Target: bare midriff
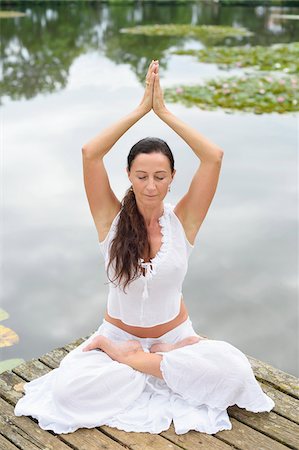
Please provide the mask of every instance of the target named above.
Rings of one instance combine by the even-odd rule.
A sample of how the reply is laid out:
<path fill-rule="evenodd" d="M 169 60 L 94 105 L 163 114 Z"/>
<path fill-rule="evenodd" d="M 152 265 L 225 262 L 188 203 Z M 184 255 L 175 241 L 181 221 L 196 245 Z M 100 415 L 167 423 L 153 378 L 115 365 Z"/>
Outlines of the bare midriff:
<path fill-rule="evenodd" d="M 104 317 L 106 321 L 107 321 L 127 332 L 137 337 L 144 338 L 158 338 L 176 327 L 185 321 L 188 317 L 188 312 L 182 296 L 181 301 L 180 312 L 175 318 L 168 322 L 158 325 L 151 327 L 140 327 L 128 325 L 124 323 L 119 319 L 114 318 L 109 316 L 107 310 Z"/>

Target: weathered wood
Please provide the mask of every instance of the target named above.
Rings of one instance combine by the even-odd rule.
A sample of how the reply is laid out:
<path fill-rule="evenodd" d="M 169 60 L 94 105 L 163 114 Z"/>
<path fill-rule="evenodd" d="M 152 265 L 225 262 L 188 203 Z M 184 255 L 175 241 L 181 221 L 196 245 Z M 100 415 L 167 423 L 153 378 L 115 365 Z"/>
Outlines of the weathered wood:
<path fill-rule="evenodd" d="M 299 399 L 299 386 L 298 379 L 294 376 L 276 368 L 264 362 L 247 355 L 246 354 L 252 367 L 254 373 L 257 379 L 266 381 L 272 385 L 277 389 Z"/>
<path fill-rule="evenodd" d="M 19 450 L 18 447 L 17 447 L 3 436 L 0 433 L 0 449 L 3 450 Z"/>
<path fill-rule="evenodd" d="M 48 366 L 52 368 L 55 368 L 59 366 L 60 362 L 68 353 L 64 348 L 57 348 L 46 354 L 38 358 L 41 362 Z"/>
<path fill-rule="evenodd" d="M 27 381 L 30 381 L 38 377 L 40 377 L 47 373 L 49 371 L 49 367 L 46 366 L 37 359 L 35 358 L 18 366 L 13 369 L 13 372 L 19 375 Z"/>
<path fill-rule="evenodd" d="M 279 415 L 272 411 L 259 413 L 253 413 L 239 408 L 235 406 L 230 406 L 228 410 L 229 415 L 242 422 L 254 429 L 260 431 L 283 444 L 293 446 L 293 448 L 299 448 L 299 425 Z"/>
<path fill-rule="evenodd" d="M 233 429 L 229 430 L 220 431 L 213 435 L 209 435 L 192 431 L 182 435 L 176 435 L 173 425 L 168 430 L 161 433 L 161 434 L 184 448 L 190 449 L 213 450 L 226 450 L 230 449 L 253 450 L 285 450 L 289 448 L 256 431 L 232 418 L 231 420 Z"/>
<path fill-rule="evenodd" d="M 35 421 L 26 416 L 16 417 L 13 412 L 13 407 L 4 400 L 0 398 L 0 415 L 1 433 L 8 439 L 20 448 L 28 450 L 43 450 L 46 448 L 49 450 L 69 450 L 69 448 L 58 438 L 46 431 L 41 429 Z"/>
<path fill-rule="evenodd" d="M 127 445 L 128 448 L 134 450 L 152 450 L 150 449 L 159 450 L 181 450 L 181 448 L 165 439 L 158 434 L 127 432 L 110 427 L 106 426 L 102 426 L 99 428 L 110 436 Z"/>
<path fill-rule="evenodd" d="M 60 439 L 62 439 L 65 443 L 70 444 L 70 447 L 75 450 L 124 450 L 124 447 L 117 442 L 111 439 L 106 435 L 100 431 L 96 428 L 89 429 L 81 428 L 72 433 L 64 434 L 60 434 Z"/>
<path fill-rule="evenodd" d="M 268 395 L 273 399 L 275 403 L 275 408 L 271 411 L 274 411 L 279 414 L 299 424 L 299 400 L 284 393 L 280 391 L 275 389 L 275 388 L 260 381 L 260 384 L 264 392 Z"/>
<path fill-rule="evenodd" d="M 159 434 L 125 432 L 108 426 L 101 426 L 89 429 L 81 428 L 72 433 L 58 435 L 50 431 L 42 430 L 39 426 L 36 419 L 26 416 L 16 417 L 13 413 L 14 405 L 23 395 L 24 384 L 57 368 L 62 360 L 68 353 L 89 338 L 91 334 L 25 363 L 0 375 L 0 450 L 42 450 L 46 449 L 65 450 L 118 450 L 126 448 L 133 450 L 177 450 L 181 449 L 190 450 L 227 450 L 231 449 L 248 450 L 274 450 L 299 449 L 299 410 L 298 379 L 295 377 L 247 355 L 257 379 L 264 392 L 274 400 L 275 406 L 271 412 L 253 413 L 235 405 L 228 408 L 228 412 L 232 425 L 232 429 L 221 431 L 213 435 L 192 431 L 179 436 L 175 433 L 173 425 L 166 431 Z"/>

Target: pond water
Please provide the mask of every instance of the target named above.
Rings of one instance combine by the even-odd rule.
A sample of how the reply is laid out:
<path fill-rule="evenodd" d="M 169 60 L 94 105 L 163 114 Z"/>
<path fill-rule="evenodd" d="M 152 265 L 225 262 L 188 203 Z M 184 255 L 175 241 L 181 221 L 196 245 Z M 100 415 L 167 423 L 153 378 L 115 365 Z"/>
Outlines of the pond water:
<path fill-rule="evenodd" d="M 15 330 L 20 338 L 19 344 L 1 349 L 1 359 L 20 357 L 28 360 L 94 331 L 102 322 L 108 291 L 102 258 L 99 251 L 96 230 L 90 213 L 83 182 L 81 146 L 102 129 L 136 107 L 142 96 L 144 75 L 150 59 L 160 59 L 162 87 L 178 83 L 193 83 L 205 78 L 230 75 L 213 64 L 199 64 L 193 57 L 170 54 L 172 49 L 202 47 L 202 43 L 196 39 L 136 36 L 120 33 L 120 28 L 143 24 L 165 23 L 218 24 L 248 27 L 255 35 L 237 40 L 225 39 L 224 45 L 242 43 L 269 45 L 275 42 L 298 41 L 298 21 L 278 19 L 277 14 L 299 14 L 299 8 L 241 7 L 221 7 L 217 4 L 109 5 L 96 3 L 36 5 L 26 4 L 20 8 L 27 16 L 2 20 L 2 87 L 5 94 L 1 101 L 2 145 L 2 225 L 1 305 L 11 316 L 1 323 Z M 298 376 L 297 229 L 297 169 L 298 115 L 233 113 L 202 111 L 195 107 L 167 104 L 170 110 L 223 148 L 225 153 L 217 192 L 199 232 L 184 284 L 184 298 L 196 331 L 212 338 L 228 341 L 246 353 Z M 198 163 L 194 154 L 180 138 L 151 112 L 129 130 L 117 143 L 105 159 L 112 187 L 120 200 L 129 184 L 125 172 L 126 156 L 133 143 L 147 135 L 160 136 L 168 142 L 175 154 L 177 176 L 165 201 L 175 203 L 185 194 Z"/>

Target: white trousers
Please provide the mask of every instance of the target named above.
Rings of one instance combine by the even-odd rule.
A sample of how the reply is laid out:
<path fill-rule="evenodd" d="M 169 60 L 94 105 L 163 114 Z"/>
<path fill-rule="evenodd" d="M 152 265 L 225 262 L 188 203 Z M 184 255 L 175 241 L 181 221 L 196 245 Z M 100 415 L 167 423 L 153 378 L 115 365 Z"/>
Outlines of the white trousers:
<path fill-rule="evenodd" d="M 83 352 L 82 350 L 96 335 L 101 334 L 117 342 L 130 339 L 138 339 L 145 351 L 149 351 L 151 345 L 158 342 L 175 343 L 188 336 L 196 335 L 189 317 L 185 322 L 158 338 L 139 338 L 120 329 L 105 320 L 91 336 L 63 358 L 58 368 L 24 385 L 25 394 L 17 403 L 14 410 L 16 416 L 26 415 L 36 418 L 42 429 L 51 430 L 58 434 L 72 432 L 81 427 L 91 428 L 102 425 L 106 425 L 127 431 L 158 433 L 168 429 L 173 419 L 176 434 L 186 433 L 191 430 L 212 434 L 222 430 L 230 430 L 232 426 L 226 408 L 231 405 L 236 405 L 249 411 L 256 412 L 270 411 L 275 405 L 274 401 L 263 392 L 255 377 L 247 357 L 238 349 L 229 343 L 221 340 L 204 339 L 195 344 L 190 345 L 167 352 L 159 352 L 162 356 L 160 367 L 164 380 L 142 373 L 124 364 L 113 360 L 105 353 L 98 349 Z"/>

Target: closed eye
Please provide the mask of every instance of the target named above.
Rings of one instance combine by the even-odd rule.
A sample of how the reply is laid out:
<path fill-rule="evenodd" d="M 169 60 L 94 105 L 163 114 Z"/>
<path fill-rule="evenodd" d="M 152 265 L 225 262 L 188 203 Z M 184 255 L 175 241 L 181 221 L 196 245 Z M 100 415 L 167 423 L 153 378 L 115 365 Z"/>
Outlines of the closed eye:
<path fill-rule="evenodd" d="M 138 177 L 138 179 L 142 180 L 146 178 L 146 176 L 142 177 Z M 164 180 L 164 178 L 156 177 L 156 179 L 160 180 L 160 181 Z"/>

